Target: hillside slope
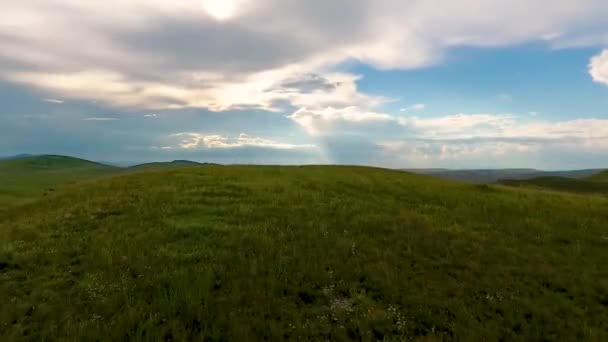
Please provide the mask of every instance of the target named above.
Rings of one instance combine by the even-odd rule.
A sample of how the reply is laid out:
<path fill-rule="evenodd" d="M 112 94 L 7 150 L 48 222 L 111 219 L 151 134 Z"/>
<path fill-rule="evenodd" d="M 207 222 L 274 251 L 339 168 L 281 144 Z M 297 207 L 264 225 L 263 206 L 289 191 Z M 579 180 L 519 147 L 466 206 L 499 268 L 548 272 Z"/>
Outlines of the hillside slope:
<path fill-rule="evenodd" d="M 413 172 L 451 180 L 457 180 L 478 183 L 493 183 L 505 180 L 526 180 L 544 177 L 556 177 L 576 179 L 581 179 L 590 177 L 602 171 L 599 169 L 592 169 L 561 171 L 546 171 L 531 169 L 482 169 L 460 170 L 438 169 L 406 169 L 403 171 L 409 171 Z"/>
<path fill-rule="evenodd" d="M 192 161 L 184 160 L 175 160 L 170 162 L 157 162 L 141 164 L 129 167 L 128 170 L 131 171 L 157 170 L 172 168 L 188 167 L 197 166 L 208 165 Z"/>
<path fill-rule="evenodd" d="M 585 196 L 494 186 L 455 183 L 397 171 L 352 167 L 209 167 L 121 175 L 61 190 L 40 201 L 10 208 L 0 219 L 0 340 L 233 340 L 351 340 L 452 339 L 472 341 L 490 340 L 607 340 L 608 334 L 608 271 L 604 266 L 608 243 L 608 199 L 600 196 Z"/>
<path fill-rule="evenodd" d="M 47 191 L 54 191 L 55 187 L 64 185 L 116 172 L 121 169 L 115 167 L 104 165 L 81 159 L 71 157 L 51 155 L 18 158 L 0 161 L 0 207 L 17 204 L 39 197 Z"/>
<path fill-rule="evenodd" d="M 608 182 L 608 171 L 605 171 L 598 174 L 592 176 L 587 179 L 591 181 L 602 182 Z"/>
<path fill-rule="evenodd" d="M 596 178 L 582 179 L 575 179 L 560 177 L 540 177 L 526 180 L 509 180 L 501 181 L 500 183 L 505 185 L 521 187 L 527 187 L 570 192 L 576 193 L 601 194 L 608 194 L 608 182 L 602 182 L 598 180 L 592 180 Z"/>

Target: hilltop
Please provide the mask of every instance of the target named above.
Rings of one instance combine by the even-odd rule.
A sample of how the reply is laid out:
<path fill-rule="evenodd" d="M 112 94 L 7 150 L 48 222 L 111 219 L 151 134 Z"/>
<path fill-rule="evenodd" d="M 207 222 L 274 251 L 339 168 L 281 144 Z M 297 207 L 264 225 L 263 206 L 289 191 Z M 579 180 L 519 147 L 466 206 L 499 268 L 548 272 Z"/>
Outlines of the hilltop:
<path fill-rule="evenodd" d="M 101 164 L 86 160 L 72 157 L 52 155 L 32 156 L 0 160 L 0 180 L 0 208 L 17 203 L 21 203 L 40 196 L 49 191 L 54 191 L 57 186 L 72 184 L 79 181 L 113 173 L 119 171 L 119 168 Z"/>
<path fill-rule="evenodd" d="M 387 341 L 407 339 L 446 340 L 605 340 L 608 336 L 608 274 L 603 265 L 608 247 L 606 198 L 501 186 L 459 183 L 403 172 L 371 168 L 318 166 L 312 167 L 211 166 L 174 168 L 131 173 L 119 173 L 62 188 L 41 199 L 8 208 L 0 217 L 0 304 L 0 327 L 1 341 L 22 340 L 339 340 Z"/>
<path fill-rule="evenodd" d="M 128 169 L 132 171 L 150 170 L 154 170 L 170 168 L 189 167 L 194 166 L 198 166 L 215 165 L 217 164 L 202 163 L 186 160 L 176 160 L 169 162 L 156 162 L 141 164 L 129 167 Z"/>
<path fill-rule="evenodd" d="M 26 155 L 7 159 L 0 162 L 0 172 L 8 173 L 9 172 L 22 173 L 22 174 L 30 172 L 51 172 L 65 170 L 72 170 L 76 171 L 84 169 L 97 169 L 95 170 L 111 169 L 115 167 L 109 166 L 83 159 L 73 157 L 56 155 L 33 156 Z"/>
<path fill-rule="evenodd" d="M 177 160 L 170 162 L 161 162 L 142 164 L 129 167 L 123 167 L 113 166 L 74 157 L 57 155 L 21 155 L 0 160 L 0 176 L 3 182 L 0 186 L 0 211 L 5 206 L 23 203 L 55 191 L 60 188 L 87 180 L 92 180 L 102 176 L 114 175 L 122 173 L 168 169 L 195 166 L 214 165 L 184 160 Z"/>
<path fill-rule="evenodd" d="M 521 187 L 527 187 L 579 193 L 583 193 L 608 194 L 608 171 L 604 171 L 588 177 L 577 179 L 553 176 L 553 177 L 548 176 L 522 180 L 505 180 L 498 182 L 505 185 Z"/>
<path fill-rule="evenodd" d="M 28 154 L 17 154 L 19 155 L 5 156 L 0 157 L 0 161 L 5 160 L 19 159 L 22 158 L 33 157 L 36 155 Z"/>

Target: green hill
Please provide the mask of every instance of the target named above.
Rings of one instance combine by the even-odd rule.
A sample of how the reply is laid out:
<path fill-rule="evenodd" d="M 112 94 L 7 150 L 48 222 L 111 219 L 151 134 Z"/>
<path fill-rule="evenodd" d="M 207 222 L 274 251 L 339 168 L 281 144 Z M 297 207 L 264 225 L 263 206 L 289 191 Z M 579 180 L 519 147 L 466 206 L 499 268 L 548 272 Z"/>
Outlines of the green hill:
<path fill-rule="evenodd" d="M 110 168 L 108 166 L 82 159 L 72 157 L 55 155 L 45 155 L 43 156 L 34 156 L 10 159 L 0 162 L 0 171 L 5 172 L 9 171 L 16 172 L 47 171 L 58 171 L 68 169 L 72 170 L 81 169 L 91 169 Z"/>
<path fill-rule="evenodd" d="M 208 165 L 210 164 L 205 164 L 192 161 L 184 160 L 175 160 L 171 162 L 157 162 L 141 164 L 129 167 L 128 170 L 131 171 L 155 170 L 160 170 L 170 168 L 174 168 L 196 166 Z"/>
<path fill-rule="evenodd" d="M 608 198 L 489 185 L 465 184 L 389 170 L 353 167 L 223 167 L 209 166 L 123 174 L 61 189 L 38 201 L 8 208 L 0 217 L 0 340 L 114 340 L 153 341 L 360 340 L 364 341 L 437 340 L 489 341 L 502 340 L 608 340 L 608 271 L 604 266 L 608 244 Z"/>
<path fill-rule="evenodd" d="M 601 182 L 608 182 L 608 171 L 605 171 L 590 177 L 588 179 L 592 181 Z"/>
<path fill-rule="evenodd" d="M 560 177 L 541 177 L 525 180 L 510 180 L 500 181 L 501 184 L 520 187 L 528 187 L 553 190 L 578 193 L 599 194 L 608 194 L 608 184 L 597 180 L 602 179 L 594 177 L 586 179 L 576 179 Z"/>
<path fill-rule="evenodd" d="M 21 203 L 30 199 L 39 197 L 46 192 L 54 191 L 56 187 L 65 185 L 107 174 L 120 170 L 119 168 L 104 165 L 81 159 L 71 157 L 51 155 L 18 158 L 0 161 L 0 207 Z"/>

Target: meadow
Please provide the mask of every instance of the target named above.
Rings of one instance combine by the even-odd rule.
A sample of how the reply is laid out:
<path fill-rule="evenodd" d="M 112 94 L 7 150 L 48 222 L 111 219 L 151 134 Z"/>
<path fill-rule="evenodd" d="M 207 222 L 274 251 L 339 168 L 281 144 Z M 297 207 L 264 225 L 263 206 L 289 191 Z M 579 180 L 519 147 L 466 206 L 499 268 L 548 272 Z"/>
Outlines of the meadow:
<path fill-rule="evenodd" d="M 608 255 L 608 198 L 602 194 L 582 194 L 498 185 L 462 183 L 385 169 L 339 166 L 213 166 L 158 167 L 132 173 L 79 161 L 72 166 L 18 167 L 1 175 L 0 192 L 6 197 L 0 215 L 0 341 L 38 341 L 43 340 L 98 341 L 233 341 L 280 340 L 345 341 L 458 340 L 473 341 L 608 340 L 608 269 L 604 266 Z M 42 180 L 31 183 L 31 173 Z M 56 173 L 55 180 L 40 175 Z"/>
<path fill-rule="evenodd" d="M 506 180 L 499 183 L 511 186 L 532 188 L 586 194 L 608 194 L 608 178 L 606 173 L 600 173 L 600 174 L 590 177 L 582 179 L 576 179 L 560 177 L 541 177 L 524 180 Z"/>

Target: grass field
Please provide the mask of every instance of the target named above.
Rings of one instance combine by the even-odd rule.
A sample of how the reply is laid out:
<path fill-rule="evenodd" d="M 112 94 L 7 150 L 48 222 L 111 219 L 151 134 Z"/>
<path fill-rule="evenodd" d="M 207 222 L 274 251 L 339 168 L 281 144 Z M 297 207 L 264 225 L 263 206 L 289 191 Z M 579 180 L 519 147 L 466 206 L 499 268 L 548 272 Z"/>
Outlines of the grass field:
<path fill-rule="evenodd" d="M 0 211 L 16 204 L 22 204 L 49 194 L 63 187 L 104 176 L 155 170 L 164 170 L 192 166 L 199 166 L 206 165 L 188 161 L 159 162 L 137 165 L 125 168 L 110 166 L 73 157 L 53 155 L 46 155 L 42 156 L 32 156 L 7 160 L 0 160 Z"/>
<path fill-rule="evenodd" d="M 605 172 L 600 173 L 589 178 L 589 180 L 600 182 L 608 182 L 608 171 L 603 171 Z"/>
<path fill-rule="evenodd" d="M 522 180 L 509 180 L 499 181 L 500 184 L 519 187 L 542 189 L 567 192 L 585 194 L 608 194 L 608 171 L 603 171 L 591 176 L 582 178 L 570 178 L 554 176 L 548 176 Z"/>
<path fill-rule="evenodd" d="M 502 184 L 512 186 L 534 188 L 568 192 L 586 194 L 584 193 L 595 194 L 608 194 L 608 182 L 603 181 L 604 174 L 599 174 L 599 175 L 584 179 L 576 179 L 560 177 L 541 177 L 525 180 L 508 180 L 499 182 Z"/>
<path fill-rule="evenodd" d="M 179 341 L 324 340 L 348 341 L 453 340 L 475 341 L 514 340 L 580 340 L 603 341 L 608 339 L 608 270 L 605 266 L 608 247 L 608 198 L 600 195 L 581 195 L 493 185 L 472 185 L 395 171 L 357 167 L 232 167 L 204 166 L 119 174 L 59 188 L 46 196 L 8 207 L 0 215 L 0 341 L 87 340 Z"/>

